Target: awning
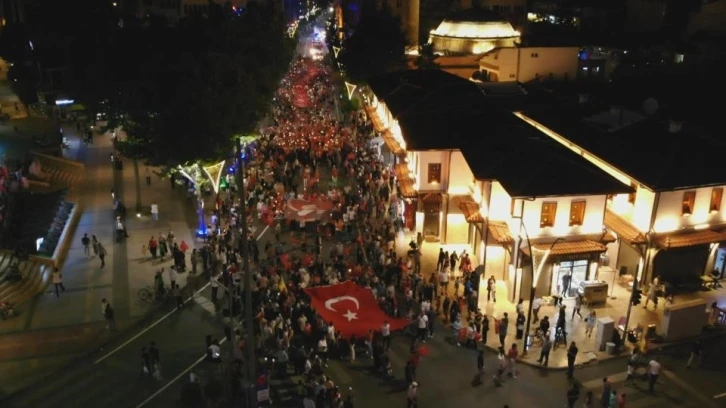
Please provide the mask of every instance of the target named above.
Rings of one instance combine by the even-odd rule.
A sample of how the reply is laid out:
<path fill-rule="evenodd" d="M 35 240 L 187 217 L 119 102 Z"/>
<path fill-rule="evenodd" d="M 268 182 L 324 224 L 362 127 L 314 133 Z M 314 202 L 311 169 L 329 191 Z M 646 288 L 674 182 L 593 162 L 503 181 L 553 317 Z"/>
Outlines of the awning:
<path fill-rule="evenodd" d="M 439 193 L 428 193 L 424 195 L 423 196 L 421 200 L 425 203 L 432 203 L 441 204 L 442 202 L 442 195 Z"/>
<path fill-rule="evenodd" d="M 645 235 L 629 222 L 615 213 L 608 209 L 605 212 L 604 220 L 605 226 L 613 231 L 621 238 L 631 244 L 642 244 L 647 242 Z"/>
<path fill-rule="evenodd" d="M 617 237 L 607 230 L 606 232 L 597 234 L 583 234 L 578 237 L 585 240 L 589 240 L 597 242 L 606 243 L 604 244 L 615 242 L 617 239 Z"/>
<path fill-rule="evenodd" d="M 395 172 L 398 182 L 401 193 L 404 198 L 416 198 L 417 194 L 415 190 L 413 181 L 410 176 L 408 166 L 404 163 L 400 163 L 394 167 Z"/>
<path fill-rule="evenodd" d="M 392 134 L 390 130 L 385 130 L 382 135 L 384 142 L 389 150 L 396 156 L 403 156 L 405 153 L 405 151 L 395 139 Z"/>
<path fill-rule="evenodd" d="M 479 204 L 474 201 L 470 196 L 459 196 L 454 198 L 454 200 L 459 208 L 462 212 L 469 223 L 481 223 L 485 221 L 484 217 L 480 213 L 480 208 Z"/>
<path fill-rule="evenodd" d="M 409 179 L 398 179 L 398 186 L 400 190 L 401 194 L 403 198 L 416 198 L 417 194 L 412 181 Z"/>
<path fill-rule="evenodd" d="M 375 111 L 375 109 L 370 106 L 366 105 L 365 104 L 364 109 L 375 130 L 379 132 L 383 132 L 387 129 L 383 124 Z"/>
<path fill-rule="evenodd" d="M 657 246 L 663 249 L 683 248 L 687 247 L 721 242 L 726 241 L 726 234 L 721 232 L 705 229 L 707 230 L 692 230 L 684 232 L 680 231 L 657 235 L 655 239 Z"/>
<path fill-rule="evenodd" d="M 504 245 L 508 245 L 514 242 L 513 236 L 511 234 L 508 224 L 504 222 L 500 221 L 489 221 L 488 226 L 489 232 L 495 241 L 500 244 Z"/>
<path fill-rule="evenodd" d="M 601 253 L 605 252 L 607 248 L 604 244 L 589 240 L 579 240 L 577 241 L 559 241 L 550 252 L 550 256 Z M 533 248 L 544 251 L 548 250 L 553 245 L 550 243 L 541 243 L 532 245 Z M 522 251 L 525 255 L 530 256 L 529 249 L 527 246 L 523 246 Z"/>

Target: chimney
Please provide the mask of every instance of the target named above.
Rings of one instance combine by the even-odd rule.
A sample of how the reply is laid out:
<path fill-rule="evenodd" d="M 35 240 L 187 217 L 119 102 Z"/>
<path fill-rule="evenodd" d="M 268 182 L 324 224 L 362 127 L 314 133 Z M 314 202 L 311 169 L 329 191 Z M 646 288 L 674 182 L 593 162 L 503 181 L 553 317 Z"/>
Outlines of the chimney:
<path fill-rule="evenodd" d="M 671 120 L 670 119 L 668 128 L 669 132 L 674 134 L 680 132 L 682 128 L 683 122 L 675 120 Z"/>
<path fill-rule="evenodd" d="M 585 93 L 582 93 L 578 94 L 578 103 L 581 104 L 585 104 L 589 102 L 589 94 Z"/>

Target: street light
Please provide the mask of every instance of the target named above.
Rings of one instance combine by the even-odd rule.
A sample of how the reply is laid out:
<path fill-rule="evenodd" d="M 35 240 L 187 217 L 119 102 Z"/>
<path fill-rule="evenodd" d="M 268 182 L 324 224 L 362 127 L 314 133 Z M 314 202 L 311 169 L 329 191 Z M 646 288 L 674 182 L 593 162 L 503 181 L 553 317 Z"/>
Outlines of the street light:
<path fill-rule="evenodd" d="M 532 278 L 530 295 L 524 340 L 523 343 L 523 356 L 526 356 L 529 346 L 529 341 L 531 326 L 531 321 L 537 283 L 542 270 L 552 251 L 557 243 L 565 239 L 562 237 L 558 237 L 545 252 L 542 258 L 539 262 L 535 269 L 534 255 L 529 237 L 523 223 L 522 224 L 529 249 L 532 274 Z"/>

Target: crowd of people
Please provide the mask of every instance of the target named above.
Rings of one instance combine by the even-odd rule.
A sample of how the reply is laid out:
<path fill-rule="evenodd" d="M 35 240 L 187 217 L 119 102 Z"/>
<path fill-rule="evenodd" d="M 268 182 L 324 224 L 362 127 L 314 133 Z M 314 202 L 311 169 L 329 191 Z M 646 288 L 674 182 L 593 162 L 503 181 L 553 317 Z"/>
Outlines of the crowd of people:
<path fill-rule="evenodd" d="M 350 280 L 371 291 L 381 307 L 392 318 L 409 317 L 414 334 L 404 375 L 409 384 L 416 384 L 416 369 L 426 352 L 425 341 L 434 331 L 433 322 L 444 306 L 453 313 L 452 321 L 460 323 L 459 311 L 468 308 L 471 321 L 482 319 L 468 300 L 479 284 L 466 254 L 461 255 L 462 292 L 451 298 L 439 295 L 447 291 L 436 272 L 425 278 L 420 266 L 421 235 L 404 248 L 395 245 L 404 224 L 396 208 L 402 204 L 393 172 L 382 161 L 369 142 L 375 132 L 361 110 L 341 115 L 336 111 L 336 91 L 328 68 L 321 62 L 300 59 L 295 62 L 277 94 L 268 127 L 254 144 L 246 147 L 245 202 L 240 202 L 239 194 L 231 188 L 211 220 L 213 232 L 198 255 L 205 271 L 211 271 L 213 301 L 218 302 L 217 289 L 221 285 L 233 288 L 233 314 L 241 315 L 244 302 L 242 252 L 249 250 L 253 274 L 252 301 L 255 317 L 254 338 L 246 338 L 237 333 L 237 358 L 242 361 L 244 347 L 253 347 L 275 361 L 275 373 L 306 374 L 299 395 L 309 407 L 350 407 L 354 400 L 353 392 L 343 393 L 324 372 L 329 358 L 355 360 L 361 353 L 372 360 L 374 371 L 389 378 L 393 374 L 388 355 L 391 331 L 387 324 L 360 337 L 339 331 L 333 322 L 323 320 L 311 306 L 304 289 L 321 285 L 329 285 Z M 275 237 L 258 242 L 253 233 L 243 236 L 239 221 L 243 215 L 252 224 L 257 217 L 272 228 Z M 293 198 L 308 202 L 325 201 L 331 210 L 291 214 L 284 209 Z M 308 105 L 299 102 L 300 85 L 310 99 Z M 290 240 L 283 239 L 282 233 L 290 231 Z"/>

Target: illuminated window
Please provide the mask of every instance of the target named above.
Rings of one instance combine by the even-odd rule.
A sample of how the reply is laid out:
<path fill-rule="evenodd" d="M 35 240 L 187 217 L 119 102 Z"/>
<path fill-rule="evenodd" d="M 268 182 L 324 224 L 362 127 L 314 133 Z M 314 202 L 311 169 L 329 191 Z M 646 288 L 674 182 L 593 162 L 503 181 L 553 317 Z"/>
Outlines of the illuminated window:
<path fill-rule="evenodd" d="M 428 165 L 428 183 L 431 184 L 436 184 L 441 182 L 441 164 L 439 163 L 432 163 Z"/>
<path fill-rule="evenodd" d="M 551 202 L 547 202 L 542 204 L 541 212 L 540 225 L 541 228 L 548 227 L 553 227 L 557 208 L 557 203 Z"/>
<path fill-rule="evenodd" d="M 710 212 L 715 213 L 720 211 L 723 193 L 723 188 L 715 188 L 712 190 L 709 209 Z"/>
<path fill-rule="evenodd" d="M 682 207 L 682 216 L 688 216 L 692 214 L 695 202 L 696 192 L 694 191 L 686 191 L 683 196 Z"/>
<path fill-rule="evenodd" d="M 581 226 L 583 223 L 585 212 L 586 203 L 583 199 L 579 201 L 573 201 L 571 204 L 569 222 L 569 226 Z"/>
<path fill-rule="evenodd" d="M 636 200 L 637 194 L 637 184 L 633 183 L 631 183 L 631 187 L 632 187 L 634 191 L 628 195 L 628 201 L 630 204 L 634 204 Z"/>

